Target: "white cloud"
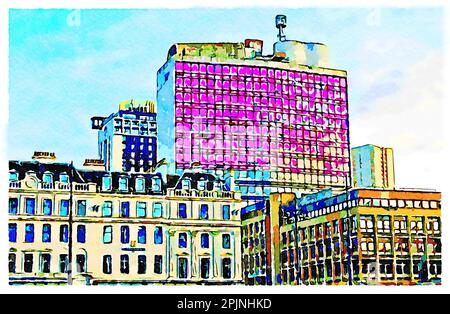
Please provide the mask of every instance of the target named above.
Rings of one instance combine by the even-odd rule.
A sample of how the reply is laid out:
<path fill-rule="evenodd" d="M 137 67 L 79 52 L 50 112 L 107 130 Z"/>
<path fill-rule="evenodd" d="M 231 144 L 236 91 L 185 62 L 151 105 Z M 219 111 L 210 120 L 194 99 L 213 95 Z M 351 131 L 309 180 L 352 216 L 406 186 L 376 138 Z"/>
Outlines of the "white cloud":
<path fill-rule="evenodd" d="M 366 102 L 359 105 L 365 108 L 351 116 L 351 141 L 353 146 L 370 143 L 394 148 L 394 155 L 397 187 L 418 187 L 441 188 L 443 181 L 440 167 L 442 150 L 444 146 L 442 117 L 443 109 L 443 54 L 435 50 L 423 51 L 423 57 L 413 64 L 391 63 L 375 71 L 369 72 L 371 77 L 371 84 L 378 82 L 389 82 L 396 85 L 388 94 L 383 95 L 383 87 L 373 88 L 374 95 L 372 99 L 366 97 Z M 393 73 L 397 73 L 395 81 L 388 75 Z M 383 52 L 389 55 L 392 49 L 388 49 Z"/>

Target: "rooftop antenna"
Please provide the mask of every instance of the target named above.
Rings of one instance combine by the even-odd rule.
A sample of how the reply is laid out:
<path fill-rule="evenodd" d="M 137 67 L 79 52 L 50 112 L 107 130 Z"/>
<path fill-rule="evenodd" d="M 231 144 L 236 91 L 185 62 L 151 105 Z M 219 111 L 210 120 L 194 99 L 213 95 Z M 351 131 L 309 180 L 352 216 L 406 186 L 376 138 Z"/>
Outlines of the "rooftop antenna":
<path fill-rule="evenodd" d="M 284 35 L 283 30 L 286 26 L 287 21 L 287 17 L 284 15 L 276 15 L 276 27 L 277 27 L 279 31 L 278 36 L 279 41 L 284 41 L 286 40 L 286 36 Z"/>

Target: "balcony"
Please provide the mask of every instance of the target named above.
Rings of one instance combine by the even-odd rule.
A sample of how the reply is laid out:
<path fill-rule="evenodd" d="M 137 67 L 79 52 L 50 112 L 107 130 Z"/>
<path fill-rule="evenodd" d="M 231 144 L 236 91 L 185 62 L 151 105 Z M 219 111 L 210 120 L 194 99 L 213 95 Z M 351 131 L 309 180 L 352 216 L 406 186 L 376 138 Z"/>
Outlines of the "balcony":
<path fill-rule="evenodd" d="M 77 192 L 96 192 L 96 184 L 94 183 L 74 183 L 73 190 Z"/>
<path fill-rule="evenodd" d="M 9 188 L 14 189 L 20 189 L 22 186 L 22 182 L 20 181 L 10 181 L 9 184 Z"/>
<path fill-rule="evenodd" d="M 60 182 L 50 183 L 40 182 L 34 186 L 28 186 L 21 181 L 9 181 L 9 189 L 22 189 L 33 190 L 56 191 L 70 191 L 70 183 L 64 183 Z M 95 183 L 73 183 L 73 190 L 75 191 L 92 192 L 96 192 L 96 187 Z"/>
<path fill-rule="evenodd" d="M 195 198 L 210 198 L 212 199 L 217 198 L 236 199 L 240 199 L 240 193 L 236 192 L 224 191 L 201 191 L 189 189 L 168 189 L 167 193 L 169 197 L 179 197 L 184 198 L 182 197 Z"/>

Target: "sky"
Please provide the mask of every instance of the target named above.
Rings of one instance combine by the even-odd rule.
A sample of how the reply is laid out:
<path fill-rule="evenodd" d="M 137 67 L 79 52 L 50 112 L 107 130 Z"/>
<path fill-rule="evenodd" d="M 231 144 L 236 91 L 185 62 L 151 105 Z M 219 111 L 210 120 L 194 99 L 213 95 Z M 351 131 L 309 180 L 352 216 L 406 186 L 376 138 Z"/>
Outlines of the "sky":
<path fill-rule="evenodd" d="M 242 42 L 247 38 L 264 39 L 264 54 L 271 54 L 277 31 L 274 25 L 275 14 L 284 14 L 288 17 L 285 32 L 288 39 L 325 43 L 329 47 L 331 67 L 348 71 L 350 126 L 350 139 L 352 147 L 369 143 L 394 148 L 396 187 L 434 188 L 442 189 L 444 185 L 440 167 L 444 145 L 443 122 L 444 11 L 438 8 L 410 8 L 404 9 L 382 8 L 328 8 L 294 9 L 249 8 L 243 9 L 179 9 L 125 10 L 121 9 L 95 10 L 9 10 L 9 92 L 8 159 L 30 160 L 34 151 L 51 151 L 56 153 L 59 161 L 72 161 L 80 167 L 86 158 L 97 158 L 97 133 L 90 128 L 90 118 L 94 116 L 107 116 L 117 110 L 119 102 L 129 99 L 156 99 L 156 73 L 166 60 L 168 48 L 175 42 Z"/>

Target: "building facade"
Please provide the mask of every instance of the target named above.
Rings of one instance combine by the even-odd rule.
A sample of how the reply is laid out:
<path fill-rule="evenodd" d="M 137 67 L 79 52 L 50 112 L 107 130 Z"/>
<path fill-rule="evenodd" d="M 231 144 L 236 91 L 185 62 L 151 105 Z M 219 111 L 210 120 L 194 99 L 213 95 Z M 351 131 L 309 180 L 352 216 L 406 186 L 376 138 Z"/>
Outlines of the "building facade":
<path fill-rule="evenodd" d="M 234 178 L 237 187 L 245 197 L 261 198 L 272 192 L 315 191 L 328 187 L 342 189 L 350 185 L 350 159 L 347 90 L 347 72 L 328 68 L 327 47 L 322 44 L 298 42 L 281 37 L 274 45 L 273 54 L 262 56 L 263 41 L 249 39 L 242 43 L 175 44 L 169 49 L 167 61 L 158 71 L 157 82 L 157 103 L 165 109 L 157 116 L 161 122 L 173 121 L 175 127 L 159 122 L 159 152 L 171 162 L 172 171 L 187 169 L 194 162 L 199 162 L 203 168 L 212 171 L 221 171 Z"/>
<path fill-rule="evenodd" d="M 235 284 L 241 282 L 242 274 L 240 267 L 240 199 L 238 193 L 227 191 L 223 182 L 211 175 L 189 174 L 168 183 L 164 181 L 160 174 L 141 174 L 117 172 L 109 172 L 94 166 L 89 169 L 74 169 L 70 164 L 36 160 L 29 162 L 10 161 L 9 220 L 9 275 L 11 284 L 66 284 L 69 280 L 75 284 L 97 285 L 102 284 Z M 183 184 L 189 177 L 191 185 Z"/>
<path fill-rule="evenodd" d="M 272 193 L 269 201 L 244 209 L 242 218 L 243 258 L 243 272 L 245 283 L 251 285 L 273 284 L 278 285 L 290 284 L 339 285 L 411 285 L 440 284 L 442 268 L 441 245 L 440 192 L 401 190 L 355 189 L 342 194 L 318 199 L 311 202 L 304 202 L 291 193 Z"/>
<path fill-rule="evenodd" d="M 393 149 L 391 148 L 380 147 L 372 144 L 351 148 L 352 168 L 353 187 L 371 188 L 394 189 L 395 185 L 394 163 L 393 154 Z"/>
<path fill-rule="evenodd" d="M 108 117 L 92 117 L 92 128 L 98 130 L 98 148 L 99 158 L 104 161 L 106 170 L 118 172 L 148 172 L 157 164 L 157 139 L 156 108 L 154 103 L 150 101 L 140 101 L 132 100 L 123 102 L 119 104 L 119 110 Z"/>

